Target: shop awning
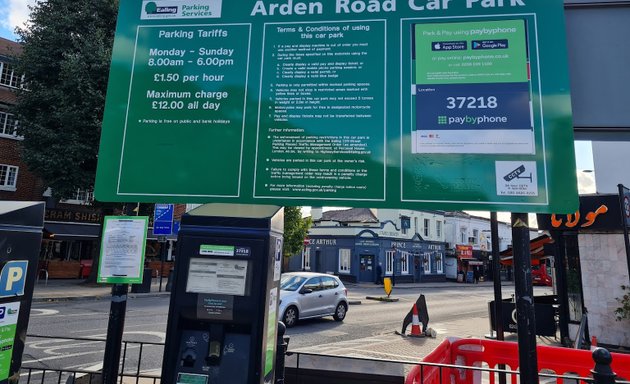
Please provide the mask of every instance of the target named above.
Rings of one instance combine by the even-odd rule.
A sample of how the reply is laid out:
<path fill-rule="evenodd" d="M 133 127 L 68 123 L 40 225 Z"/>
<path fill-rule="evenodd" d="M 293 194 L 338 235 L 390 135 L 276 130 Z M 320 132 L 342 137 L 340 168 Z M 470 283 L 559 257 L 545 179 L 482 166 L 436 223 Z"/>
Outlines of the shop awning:
<path fill-rule="evenodd" d="M 100 225 L 96 224 L 72 223 L 48 222 L 44 222 L 44 228 L 45 238 L 53 240 L 93 240 L 98 238 L 100 233 Z"/>
<path fill-rule="evenodd" d="M 548 244 L 553 242 L 553 239 L 548 235 L 543 235 L 530 240 L 530 252 L 532 261 L 532 265 L 538 265 L 541 259 L 548 257 L 550 255 L 545 255 L 544 249 L 544 245 Z M 513 248 L 508 249 L 500 253 L 500 260 L 501 264 L 506 265 L 512 265 L 513 259 Z"/>

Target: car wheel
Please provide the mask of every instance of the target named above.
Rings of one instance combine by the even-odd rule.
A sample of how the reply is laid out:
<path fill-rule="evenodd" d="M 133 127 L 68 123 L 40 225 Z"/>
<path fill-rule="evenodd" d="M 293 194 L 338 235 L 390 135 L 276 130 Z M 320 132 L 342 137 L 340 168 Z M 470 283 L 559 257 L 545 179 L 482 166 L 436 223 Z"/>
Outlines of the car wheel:
<path fill-rule="evenodd" d="M 287 328 L 290 328 L 296 325 L 299 316 L 297 307 L 291 306 L 286 309 L 284 314 L 283 317 L 283 322 Z"/>
<path fill-rule="evenodd" d="M 343 302 L 338 304 L 335 310 L 335 312 L 333 316 L 334 320 L 338 321 L 342 321 L 345 319 L 347 311 L 347 305 Z"/>

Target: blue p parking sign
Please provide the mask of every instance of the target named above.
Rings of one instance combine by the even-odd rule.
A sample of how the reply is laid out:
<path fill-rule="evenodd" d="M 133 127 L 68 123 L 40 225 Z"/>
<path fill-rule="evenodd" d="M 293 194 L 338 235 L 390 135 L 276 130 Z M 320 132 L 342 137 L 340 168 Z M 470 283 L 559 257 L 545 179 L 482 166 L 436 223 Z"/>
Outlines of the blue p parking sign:
<path fill-rule="evenodd" d="M 0 273 L 0 297 L 11 297 L 24 295 L 25 284 L 28 265 L 28 261 L 8 261 L 3 267 Z"/>

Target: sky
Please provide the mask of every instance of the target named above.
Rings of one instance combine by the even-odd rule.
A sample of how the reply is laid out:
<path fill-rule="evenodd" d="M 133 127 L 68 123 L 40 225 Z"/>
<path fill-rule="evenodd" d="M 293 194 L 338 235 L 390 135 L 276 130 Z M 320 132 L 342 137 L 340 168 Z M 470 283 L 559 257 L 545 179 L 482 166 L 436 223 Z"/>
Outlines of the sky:
<path fill-rule="evenodd" d="M 0 37 L 15 41 L 17 37 L 13 32 L 16 26 L 23 26 L 28 17 L 28 5 L 35 3 L 35 0 L 0 0 Z"/>

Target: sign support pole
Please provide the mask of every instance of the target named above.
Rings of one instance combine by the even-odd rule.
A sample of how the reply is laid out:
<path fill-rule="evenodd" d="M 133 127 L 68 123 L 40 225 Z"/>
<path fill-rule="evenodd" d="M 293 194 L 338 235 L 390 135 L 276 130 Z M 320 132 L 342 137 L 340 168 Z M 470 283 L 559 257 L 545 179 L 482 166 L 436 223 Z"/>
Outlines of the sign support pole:
<path fill-rule="evenodd" d="M 630 278 L 630 242 L 628 228 L 628 217 L 630 217 L 630 212 L 627 211 L 630 207 L 626 208 L 624 202 L 626 195 L 624 190 L 626 189 L 622 184 L 618 184 L 620 204 L 621 208 L 622 220 L 623 231 L 624 237 L 624 242 L 627 260 L 628 274 Z"/>
<path fill-rule="evenodd" d="M 127 302 L 128 284 L 114 284 L 112 287 L 112 296 L 109 317 L 106 342 L 103 363 L 102 384 L 116 384 L 118 380 L 118 376 L 120 356 L 125 319 L 126 307 Z"/>
<path fill-rule="evenodd" d="M 165 241 L 160 243 L 161 247 L 160 252 L 160 261 L 159 282 L 159 292 L 162 292 L 163 276 L 163 270 L 164 262 L 166 258 L 168 243 L 165 239 Z"/>
<path fill-rule="evenodd" d="M 517 329 L 519 352 L 520 383 L 538 383 L 535 313 L 532 278 L 528 213 L 512 213 L 511 219 L 513 244 L 513 256 L 517 318 Z"/>
<path fill-rule="evenodd" d="M 499 239 L 497 213 L 495 212 L 491 212 L 491 232 L 493 277 L 494 288 L 495 314 L 494 312 L 495 322 L 496 340 L 503 342 L 504 338 L 503 321 L 502 294 L 500 270 Z M 506 384 L 506 377 L 505 373 L 499 373 L 499 384 Z M 505 369 L 505 365 L 501 364 L 498 368 L 501 369 Z"/>

